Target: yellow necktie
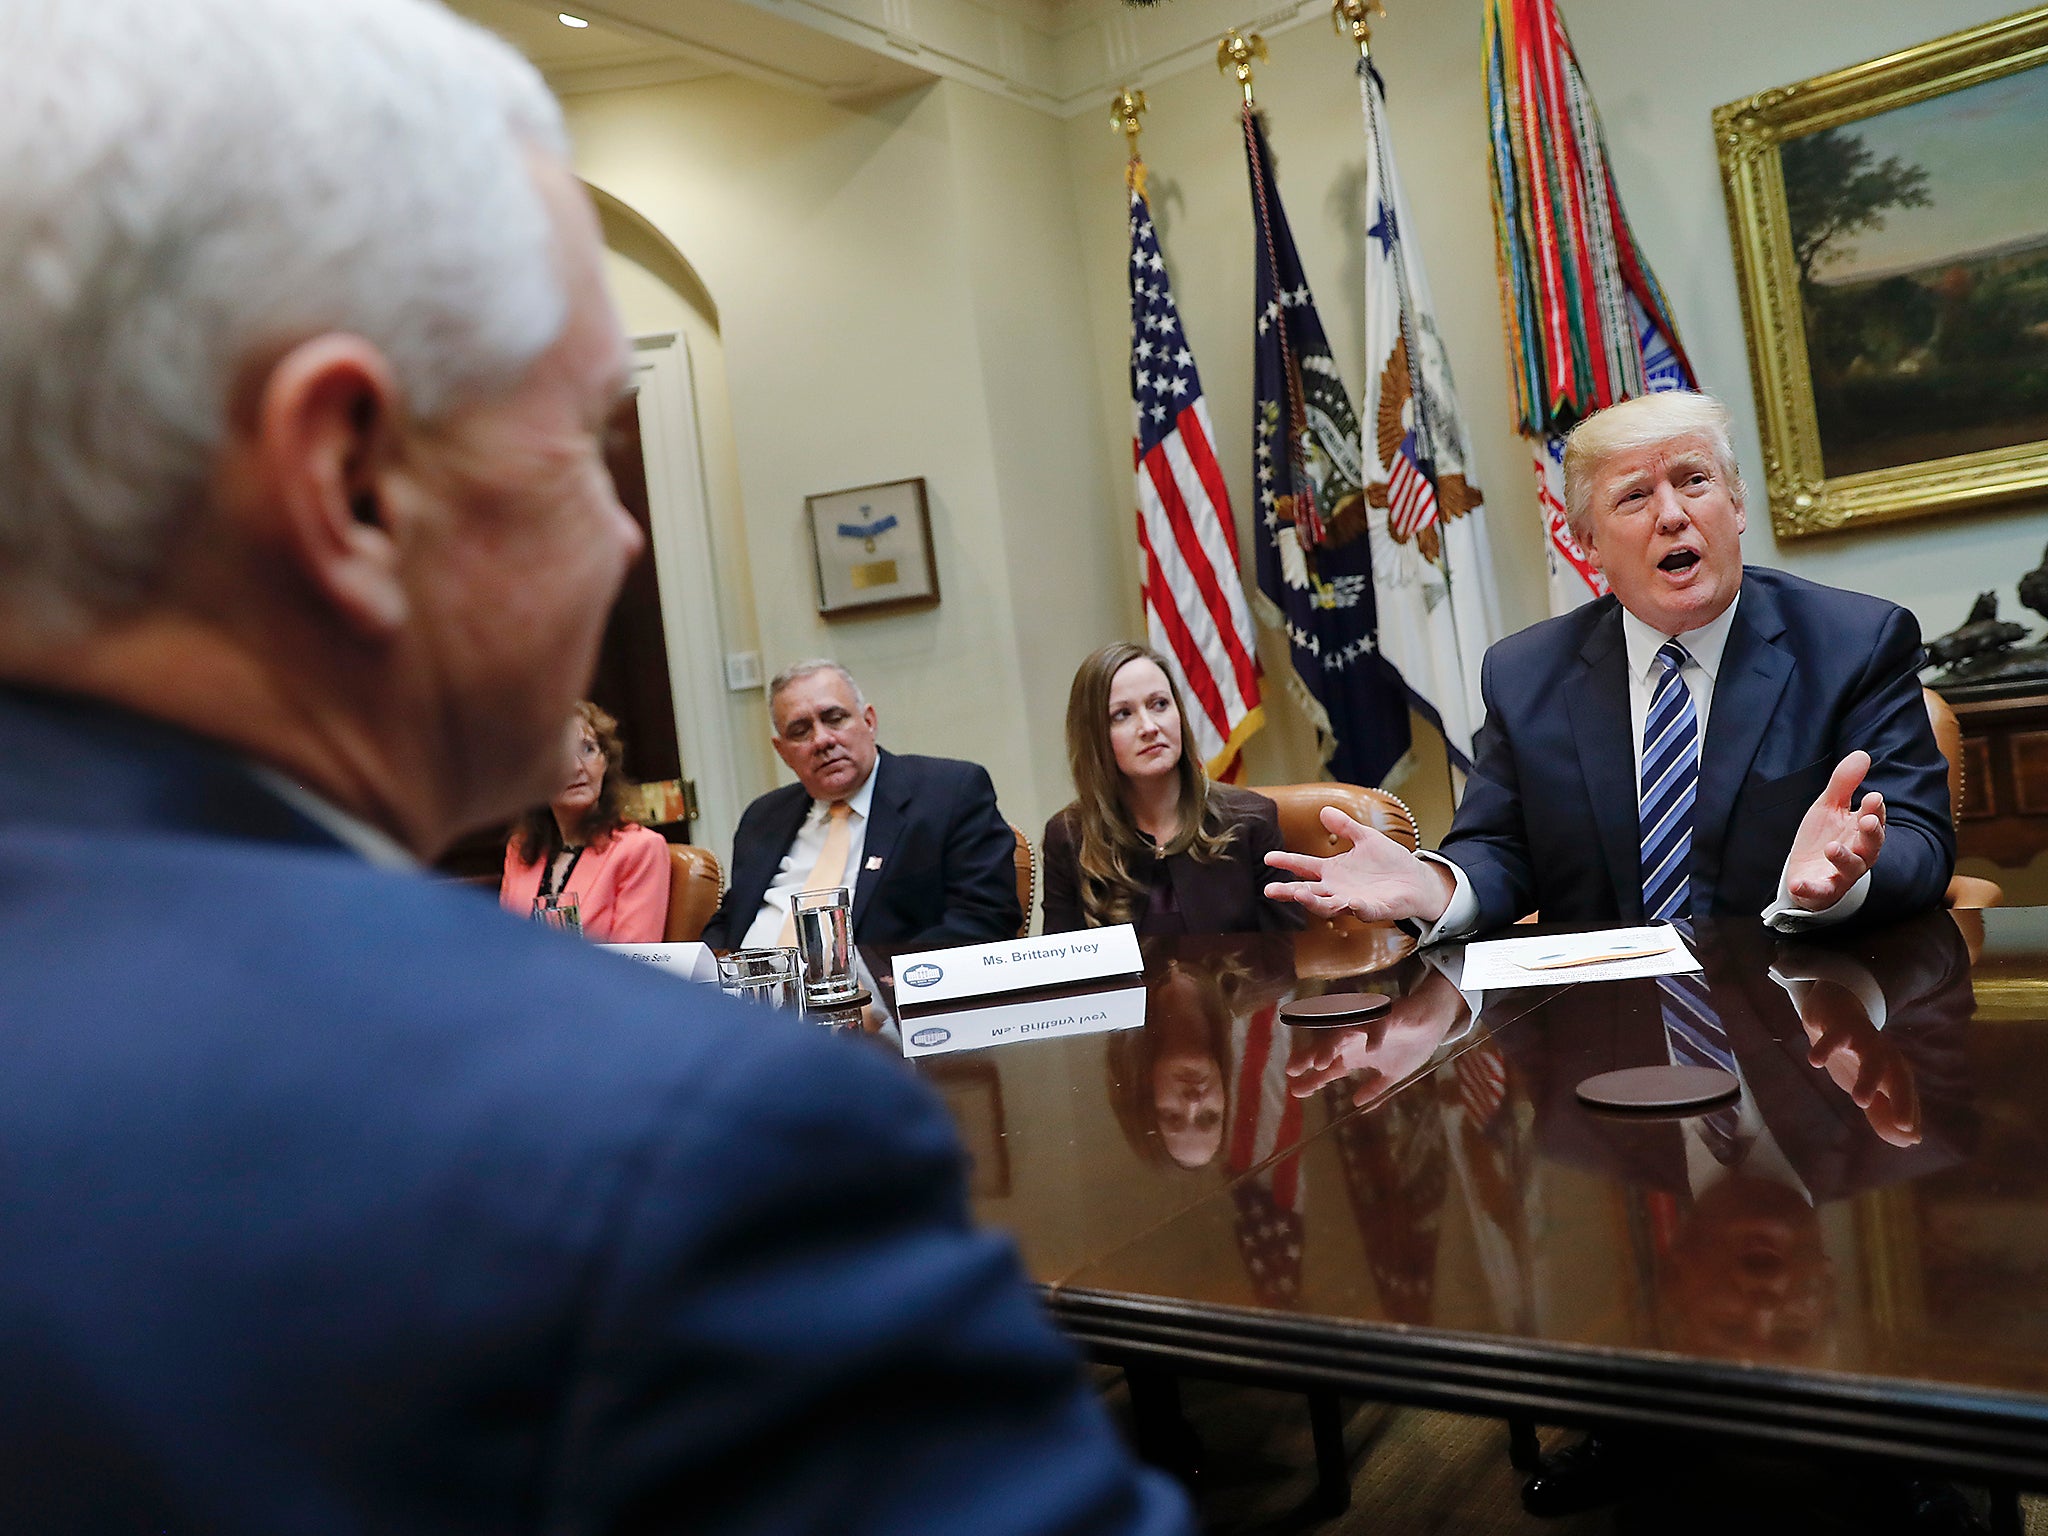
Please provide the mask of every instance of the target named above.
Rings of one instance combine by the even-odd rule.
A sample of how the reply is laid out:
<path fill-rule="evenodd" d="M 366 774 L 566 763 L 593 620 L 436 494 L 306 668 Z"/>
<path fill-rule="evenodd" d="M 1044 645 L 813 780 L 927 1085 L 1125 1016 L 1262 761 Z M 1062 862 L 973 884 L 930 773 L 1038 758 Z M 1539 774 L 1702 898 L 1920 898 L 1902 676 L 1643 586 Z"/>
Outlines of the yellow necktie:
<path fill-rule="evenodd" d="M 791 898 L 791 908 L 783 926 L 778 944 L 787 948 L 795 943 L 794 897 L 799 892 L 837 888 L 843 884 L 850 849 L 851 807 L 844 801 L 834 801 L 829 808 L 827 833 L 815 864 Z"/>

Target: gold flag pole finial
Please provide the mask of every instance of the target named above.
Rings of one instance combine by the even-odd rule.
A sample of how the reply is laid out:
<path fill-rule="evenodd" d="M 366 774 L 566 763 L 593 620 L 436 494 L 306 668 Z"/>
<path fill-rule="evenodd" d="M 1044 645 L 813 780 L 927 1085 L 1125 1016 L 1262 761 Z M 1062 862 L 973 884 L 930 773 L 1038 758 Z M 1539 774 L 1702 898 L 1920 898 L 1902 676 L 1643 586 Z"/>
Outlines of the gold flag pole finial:
<path fill-rule="evenodd" d="M 1126 85 L 1111 102 L 1111 126 L 1126 136 L 1130 155 L 1135 159 L 1138 153 L 1138 138 L 1143 129 L 1139 117 L 1148 110 L 1145 94 L 1142 90 L 1133 91 Z"/>
<path fill-rule="evenodd" d="M 1379 0 L 1334 0 L 1332 15 L 1333 26 L 1339 35 L 1349 37 L 1357 46 L 1362 59 L 1370 56 L 1371 27 L 1369 18 L 1376 15 L 1382 20 L 1386 16 L 1384 6 Z"/>
<path fill-rule="evenodd" d="M 1255 32 L 1241 36 L 1235 29 L 1228 31 L 1219 45 L 1217 57 L 1219 72 L 1232 73 L 1242 90 L 1246 107 L 1254 106 L 1253 83 L 1251 63 L 1254 59 L 1263 61 L 1269 56 L 1262 35 Z"/>

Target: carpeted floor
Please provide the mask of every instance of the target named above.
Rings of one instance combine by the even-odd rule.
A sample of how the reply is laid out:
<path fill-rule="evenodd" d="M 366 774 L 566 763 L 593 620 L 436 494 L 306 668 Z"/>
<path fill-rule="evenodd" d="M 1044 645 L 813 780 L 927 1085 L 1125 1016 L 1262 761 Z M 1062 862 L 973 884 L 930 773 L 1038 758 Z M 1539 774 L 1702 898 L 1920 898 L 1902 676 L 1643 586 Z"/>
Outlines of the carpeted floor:
<path fill-rule="evenodd" d="M 1721 1456 L 1659 1471 L 1650 1488 L 1620 1506 L 1559 1520 L 1536 1520 L 1519 1507 L 1520 1476 L 1507 1463 L 1505 1427 L 1498 1422 L 1414 1409 L 1347 1403 L 1346 1445 L 1353 1471 L 1351 1509 L 1338 1517 L 1323 1516 L 1316 1508 L 1314 1460 L 1306 1403 L 1299 1395 L 1189 1379 L 1180 1384 L 1184 1413 L 1202 1448 L 1196 1498 L 1210 1536 L 1379 1536 L 1391 1532 L 1417 1536 L 1709 1536 L 1887 1536 L 1900 1528 L 1898 1497 L 1882 1476 L 1754 1455 Z M 2048 1536 L 2048 1499 L 2023 1499 L 2029 1536 Z M 1128 1404 L 1115 1372 L 1100 1377 L 1111 1410 L 1127 1418 Z M 1980 1516 L 1988 1506 L 1980 1490 L 1964 1490 Z M 1545 1430 L 1545 1447 L 1564 1443 L 1565 1432 Z"/>

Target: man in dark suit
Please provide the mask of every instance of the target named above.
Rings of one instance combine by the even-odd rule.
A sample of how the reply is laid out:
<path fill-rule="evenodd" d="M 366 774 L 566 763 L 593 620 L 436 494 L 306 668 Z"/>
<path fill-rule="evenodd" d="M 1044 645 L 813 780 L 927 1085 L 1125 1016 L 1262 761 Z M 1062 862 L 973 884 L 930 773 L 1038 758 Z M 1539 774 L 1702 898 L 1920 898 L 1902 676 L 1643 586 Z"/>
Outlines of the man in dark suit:
<path fill-rule="evenodd" d="M 109 1533 L 1185 1532 L 1182 1496 L 1130 1462 L 1000 1237 L 972 1228 L 946 1113 L 899 1063 L 524 923 L 417 868 L 460 833 L 547 798 L 617 583 L 643 542 L 612 493 L 599 448 L 629 357 L 604 289 L 599 224 L 567 161 L 559 114 L 531 67 L 476 28 L 420 0 L 0 0 L 0 700 L 0 1528 L 27 1536 Z"/>
<path fill-rule="evenodd" d="M 1632 399 L 1589 418 L 1571 436 L 1565 468 L 1572 529 L 1610 585 L 1611 595 L 1498 642 L 1484 660 L 1485 723 L 1454 826 L 1436 854 L 1415 855 L 1330 808 L 1324 823 L 1355 846 L 1329 859 L 1275 852 L 1267 861 L 1301 878 L 1273 883 L 1268 893 L 1328 913 L 1422 921 L 1431 940 L 1498 928 L 1533 910 L 1550 920 L 1640 923 L 1686 914 L 1751 913 L 1782 927 L 1900 916 L 1939 904 L 1955 855 L 1943 763 L 1917 684 L 1920 638 L 1912 615 L 1890 603 L 1741 563 L 1744 498 L 1721 405 L 1700 395 L 1662 394 Z"/>
<path fill-rule="evenodd" d="M 801 890 L 851 886 L 853 935 L 861 943 L 933 948 L 1014 938 L 1023 924 L 1014 868 L 1015 836 L 999 811 L 989 774 L 977 764 L 943 758 L 891 754 L 877 747 L 876 714 L 848 670 L 831 661 L 810 659 L 785 669 L 770 683 L 769 702 L 776 752 L 800 781 L 756 798 L 736 829 L 730 887 L 702 937 L 717 948 L 791 943 L 790 904 Z"/>

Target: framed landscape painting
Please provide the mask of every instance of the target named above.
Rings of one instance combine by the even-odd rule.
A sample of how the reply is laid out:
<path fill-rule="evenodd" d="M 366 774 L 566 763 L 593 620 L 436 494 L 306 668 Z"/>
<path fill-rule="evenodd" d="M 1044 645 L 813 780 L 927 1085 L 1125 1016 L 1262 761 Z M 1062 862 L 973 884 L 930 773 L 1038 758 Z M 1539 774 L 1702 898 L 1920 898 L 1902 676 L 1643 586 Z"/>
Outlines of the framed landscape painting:
<path fill-rule="evenodd" d="M 1783 539 L 1867 523 L 1976 509 L 2048 491 L 2048 6 L 1718 108 L 1714 118 L 1744 307 L 1774 530 Z"/>

